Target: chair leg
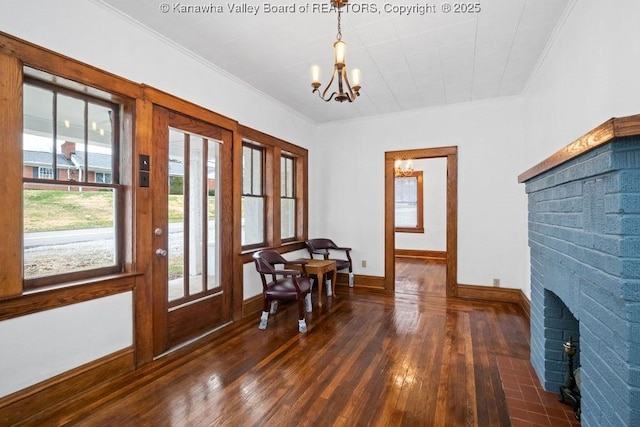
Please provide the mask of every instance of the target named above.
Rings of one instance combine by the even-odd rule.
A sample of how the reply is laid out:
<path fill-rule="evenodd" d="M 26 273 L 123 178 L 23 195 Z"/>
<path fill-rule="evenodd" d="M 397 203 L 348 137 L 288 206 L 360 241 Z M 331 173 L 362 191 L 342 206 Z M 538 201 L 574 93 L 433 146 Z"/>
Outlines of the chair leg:
<path fill-rule="evenodd" d="M 259 329 L 263 330 L 267 328 L 267 324 L 269 313 L 268 311 L 263 311 L 262 314 L 259 326 Z"/>
<path fill-rule="evenodd" d="M 299 318 L 299 332 L 303 333 L 307 333 L 307 329 L 304 311 L 305 300 L 299 298 L 298 300 Z"/>
<path fill-rule="evenodd" d="M 305 297 L 306 312 L 311 313 L 312 311 L 312 306 L 311 293 L 308 293 Z"/>
<path fill-rule="evenodd" d="M 270 312 L 270 314 L 275 314 L 277 311 L 278 305 L 278 301 L 274 300 L 275 301 L 271 301 Z"/>
<path fill-rule="evenodd" d="M 349 275 L 349 287 L 354 287 L 354 273 L 350 272 Z"/>
<path fill-rule="evenodd" d="M 303 320 L 299 320 L 299 332 L 302 333 L 306 333 L 307 331 L 307 327 L 305 319 L 301 319 Z"/>

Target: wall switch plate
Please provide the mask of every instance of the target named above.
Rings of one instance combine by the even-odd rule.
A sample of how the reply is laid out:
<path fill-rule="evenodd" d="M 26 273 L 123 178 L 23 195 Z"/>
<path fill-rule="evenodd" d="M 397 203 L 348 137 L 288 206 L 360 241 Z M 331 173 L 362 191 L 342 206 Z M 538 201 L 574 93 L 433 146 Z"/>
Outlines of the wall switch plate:
<path fill-rule="evenodd" d="M 142 187 L 149 187 L 150 182 L 149 173 L 149 172 L 144 171 L 140 171 L 139 174 L 139 186 Z"/>
<path fill-rule="evenodd" d="M 142 171 L 150 171 L 150 159 L 149 155 L 141 154 L 139 156 L 139 170 Z"/>
<path fill-rule="evenodd" d="M 493 281 L 493 286 L 496 287 L 500 287 L 500 279 L 498 278 L 494 278 Z"/>
<path fill-rule="evenodd" d="M 367 262 L 366 260 L 362 260 L 361 262 L 361 266 L 364 268 L 368 267 L 367 266 Z"/>

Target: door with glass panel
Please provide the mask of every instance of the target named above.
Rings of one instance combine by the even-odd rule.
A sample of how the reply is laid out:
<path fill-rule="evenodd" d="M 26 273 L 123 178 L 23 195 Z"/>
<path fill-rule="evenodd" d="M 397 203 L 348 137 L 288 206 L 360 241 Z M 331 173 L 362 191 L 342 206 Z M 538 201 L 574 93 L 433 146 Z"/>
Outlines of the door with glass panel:
<path fill-rule="evenodd" d="M 153 221 L 154 243 L 153 281 L 154 291 L 154 353 L 160 354 L 189 340 L 200 336 L 226 323 L 230 318 L 230 263 L 225 254 L 230 254 L 231 236 L 230 217 L 231 199 L 230 180 L 231 132 L 226 130 L 155 106 L 154 111 L 154 140 L 156 150 L 150 164 L 154 203 Z"/>

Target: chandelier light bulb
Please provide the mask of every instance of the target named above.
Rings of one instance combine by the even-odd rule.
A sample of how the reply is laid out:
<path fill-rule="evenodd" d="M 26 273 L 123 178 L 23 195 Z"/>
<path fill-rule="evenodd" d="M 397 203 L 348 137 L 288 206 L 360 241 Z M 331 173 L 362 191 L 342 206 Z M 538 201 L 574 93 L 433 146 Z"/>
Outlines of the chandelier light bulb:
<path fill-rule="evenodd" d="M 343 41 L 339 40 L 338 40 L 334 43 L 335 57 L 335 64 L 338 66 L 344 66 L 345 64 L 346 49 L 346 45 Z"/>
<path fill-rule="evenodd" d="M 311 67 L 312 80 L 312 84 L 320 84 L 320 70 L 319 66 L 315 65 Z"/>

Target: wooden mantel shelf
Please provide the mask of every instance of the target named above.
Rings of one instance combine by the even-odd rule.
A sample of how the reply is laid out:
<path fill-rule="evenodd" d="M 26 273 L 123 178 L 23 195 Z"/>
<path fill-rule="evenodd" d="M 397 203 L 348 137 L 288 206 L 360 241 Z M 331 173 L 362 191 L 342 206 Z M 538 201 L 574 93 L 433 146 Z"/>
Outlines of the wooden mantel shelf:
<path fill-rule="evenodd" d="M 518 182 L 522 183 L 578 156 L 609 142 L 614 138 L 627 136 L 640 135 L 640 114 L 630 116 L 610 119 L 541 162 L 518 176 Z"/>

